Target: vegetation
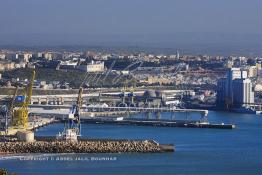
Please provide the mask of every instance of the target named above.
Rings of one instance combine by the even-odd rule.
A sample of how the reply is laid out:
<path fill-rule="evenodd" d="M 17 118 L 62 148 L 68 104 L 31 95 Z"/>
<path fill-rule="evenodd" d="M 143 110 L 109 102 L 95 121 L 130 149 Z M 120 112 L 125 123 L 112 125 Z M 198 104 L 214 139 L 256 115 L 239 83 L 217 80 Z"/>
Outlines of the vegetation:
<path fill-rule="evenodd" d="M 13 173 L 8 173 L 7 170 L 3 169 L 0 169 L 0 175 L 16 175 Z"/>
<path fill-rule="evenodd" d="M 36 72 L 36 78 L 37 80 L 54 81 L 60 81 L 69 82 L 73 80 L 77 82 L 83 80 L 86 73 L 74 71 L 70 71 L 66 72 L 52 69 L 42 68 L 38 68 Z M 3 75 L 4 78 L 9 79 L 15 78 L 26 79 L 30 78 L 31 74 L 31 69 L 27 68 L 20 68 L 22 69 L 17 69 L 9 71 L 4 72 Z"/>
<path fill-rule="evenodd" d="M 58 81 L 62 83 L 69 83 L 70 87 L 74 88 L 78 88 L 83 81 L 87 73 L 75 70 L 59 70 L 44 68 L 38 68 L 36 72 L 36 79 L 42 81 Z M 104 74 L 97 74 L 91 73 L 86 76 L 85 83 L 87 84 L 91 87 L 118 87 L 123 85 L 123 82 L 129 77 L 122 77 L 122 75 L 119 79 L 117 75 L 111 75 L 111 74 L 107 76 Z M 28 79 L 30 78 L 31 74 L 31 69 L 27 68 L 20 68 L 22 69 L 17 69 L 9 71 L 5 71 L 3 74 L 3 78 L 7 79 L 18 78 L 21 80 Z"/>

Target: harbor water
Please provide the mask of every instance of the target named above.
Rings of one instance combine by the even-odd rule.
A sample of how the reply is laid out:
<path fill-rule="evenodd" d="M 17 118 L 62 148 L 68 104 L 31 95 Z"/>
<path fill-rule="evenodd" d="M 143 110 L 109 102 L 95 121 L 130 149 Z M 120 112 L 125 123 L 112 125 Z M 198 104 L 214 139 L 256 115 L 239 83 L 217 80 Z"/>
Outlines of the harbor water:
<path fill-rule="evenodd" d="M 150 175 L 161 174 L 169 175 L 178 174 L 192 174 L 197 175 L 224 174 L 247 175 L 245 174 L 262 175 L 262 115 L 243 114 L 209 111 L 209 122 L 216 123 L 235 124 L 237 129 L 211 129 L 162 127 L 115 125 L 106 125 L 82 124 L 82 136 L 88 138 L 132 139 L 152 139 L 164 144 L 172 143 L 176 146 L 176 151 L 172 153 L 136 154 L 35 154 L 27 155 L 5 156 L 0 157 L 0 168 L 4 168 L 19 175 L 49 175 L 62 174 L 66 175 L 73 174 L 77 175 L 88 174 L 108 175 L 123 174 L 131 175 L 136 174 L 146 174 Z M 54 124 L 37 130 L 36 135 L 41 136 L 49 136 L 54 135 L 63 129 L 63 124 Z M 167 119 L 173 117 L 168 113 L 163 113 L 162 118 Z M 193 120 L 197 114 L 190 114 L 186 117 Z M 136 113 L 136 117 L 143 117 L 145 116 Z M 183 117 L 178 115 L 177 117 Z"/>

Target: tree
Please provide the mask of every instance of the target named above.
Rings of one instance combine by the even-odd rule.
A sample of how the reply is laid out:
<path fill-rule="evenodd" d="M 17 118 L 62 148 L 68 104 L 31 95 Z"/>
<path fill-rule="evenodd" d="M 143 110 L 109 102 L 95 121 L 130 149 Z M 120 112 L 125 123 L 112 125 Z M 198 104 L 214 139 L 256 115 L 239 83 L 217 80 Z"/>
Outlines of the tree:
<path fill-rule="evenodd" d="M 12 173 L 11 174 L 7 172 L 8 171 L 4 169 L 0 169 L 0 175 L 17 175 Z"/>

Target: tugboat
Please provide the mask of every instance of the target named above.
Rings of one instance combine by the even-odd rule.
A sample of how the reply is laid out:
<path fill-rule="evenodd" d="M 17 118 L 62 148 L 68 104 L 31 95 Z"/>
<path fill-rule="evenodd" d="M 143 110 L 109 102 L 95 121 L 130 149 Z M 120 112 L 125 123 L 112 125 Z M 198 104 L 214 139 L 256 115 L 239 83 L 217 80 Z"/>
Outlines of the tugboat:
<path fill-rule="evenodd" d="M 73 129 L 68 129 L 64 130 L 61 134 L 60 132 L 56 135 L 56 139 L 62 141 L 60 140 L 69 141 L 77 141 L 77 132 Z"/>

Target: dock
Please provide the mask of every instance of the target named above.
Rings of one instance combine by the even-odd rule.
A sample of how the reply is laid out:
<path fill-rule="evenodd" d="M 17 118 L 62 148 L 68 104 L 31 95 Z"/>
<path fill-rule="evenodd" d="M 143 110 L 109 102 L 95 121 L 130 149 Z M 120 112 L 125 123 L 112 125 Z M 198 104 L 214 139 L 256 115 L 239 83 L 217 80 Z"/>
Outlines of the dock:
<path fill-rule="evenodd" d="M 88 138 L 80 137 L 79 136 L 78 141 L 83 142 L 142 142 L 146 140 L 136 139 L 131 139 L 133 140 L 127 139 L 119 139 L 101 138 Z M 163 152 L 174 152 L 175 150 L 175 146 L 172 144 L 160 144 L 157 142 L 153 140 L 147 140 L 148 142 L 153 143 L 159 146 L 162 153 Z M 56 140 L 56 137 L 54 136 L 35 136 L 35 140 L 37 141 L 52 142 Z"/>
<path fill-rule="evenodd" d="M 147 119 L 133 119 L 135 118 L 119 120 L 100 118 L 82 118 L 81 121 L 82 123 L 97 124 L 106 124 L 125 125 L 131 125 L 146 126 L 165 127 L 175 127 L 194 128 L 205 128 L 224 129 L 232 129 L 236 128 L 236 126 L 232 124 L 223 124 L 225 123 L 217 124 L 213 124 L 206 122 L 197 121 L 193 120 L 167 120 Z"/>
<path fill-rule="evenodd" d="M 119 140 L 97 139 L 92 140 L 88 139 L 80 140 L 76 142 L 70 141 L 58 141 L 54 139 L 43 141 L 41 141 L 46 139 L 42 137 L 42 139 L 31 142 L 0 142 L 0 153 L 14 154 L 21 153 L 157 153 L 170 152 L 174 152 L 174 147 L 172 144 L 166 145 L 162 145 L 157 142 L 153 140 Z"/>
<path fill-rule="evenodd" d="M 19 127 L 12 126 L 8 128 L 7 134 L 6 133 L 5 131 L 0 131 L 0 136 L 2 135 L 15 135 L 18 131 L 31 130 L 31 131 L 41 127 L 43 127 L 56 122 L 58 121 L 53 117 L 51 118 L 41 118 L 43 117 L 33 120 L 35 121 L 30 121 L 29 120 L 27 129 L 23 128 L 19 128 Z"/>

